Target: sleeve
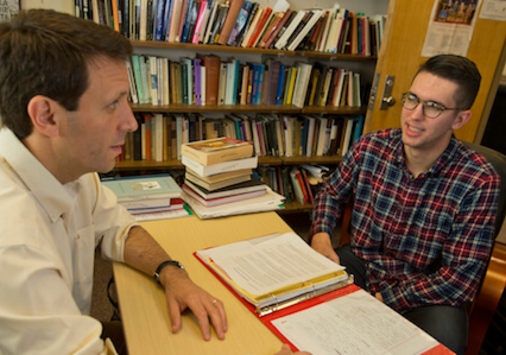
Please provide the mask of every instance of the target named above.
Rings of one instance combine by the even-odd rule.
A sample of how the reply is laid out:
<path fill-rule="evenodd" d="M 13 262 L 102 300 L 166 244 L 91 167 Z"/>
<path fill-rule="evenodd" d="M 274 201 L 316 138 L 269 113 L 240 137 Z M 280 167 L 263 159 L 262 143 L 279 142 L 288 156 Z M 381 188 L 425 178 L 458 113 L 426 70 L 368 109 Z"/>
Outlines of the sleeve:
<path fill-rule="evenodd" d="M 129 232 L 132 227 L 141 225 L 135 219 L 122 205 L 118 204 L 115 194 L 109 189 L 100 183 L 99 177 L 95 173 L 94 178 L 94 187 L 97 197 L 93 212 L 97 245 L 100 243 L 101 247 L 102 256 L 115 261 L 124 262 L 124 245 Z"/>
<path fill-rule="evenodd" d="M 312 225 L 311 226 L 311 235 L 318 233 L 323 232 L 330 234 L 331 236 L 342 213 L 342 208 L 348 201 L 352 194 L 356 176 L 358 171 L 358 166 L 361 146 L 360 139 L 346 155 L 333 173 L 329 177 L 328 179 L 324 180 L 321 188 L 315 198 L 314 207 L 311 214 Z"/>
<path fill-rule="evenodd" d="M 427 304 L 443 304 L 455 306 L 459 306 L 472 300 L 478 290 L 488 262 L 495 238 L 495 218 L 499 188 L 499 178 L 494 174 L 483 180 L 483 185 L 469 192 L 463 201 L 460 210 L 455 219 L 452 226 L 452 233 L 443 246 L 441 267 L 432 274 L 420 273 L 396 285 L 385 288 L 380 292 L 385 303 L 400 312 Z"/>
<path fill-rule="evenodd" d="M 80 312 L 72 297 L 71 290 L 59 273 L 57 266 L 46 253 L 29 246 L 20 244 L 0 247 L 0 268 L 2 275 L 0 282 L 0 330 L 1 338 L 0 353 L 19 354 L 31 353 L 44 354 L 107 354 L 107 350 L 100 337 L 102 329 L 100 322 L 88 316 L 83 316 Z"/>

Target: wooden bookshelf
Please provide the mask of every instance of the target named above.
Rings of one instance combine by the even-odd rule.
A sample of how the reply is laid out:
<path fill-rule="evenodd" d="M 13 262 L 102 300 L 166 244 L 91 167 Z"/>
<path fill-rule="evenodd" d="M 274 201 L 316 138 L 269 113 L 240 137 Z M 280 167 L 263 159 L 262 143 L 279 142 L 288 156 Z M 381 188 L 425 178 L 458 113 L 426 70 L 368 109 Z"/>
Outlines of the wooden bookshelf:
<path fill-rule="evenodd" d="M 357 55 L 317 52 L 235 47 L 220 45 L 211 45 L 150 41 L 130 40 L 136 54 L 140 55 L 171 56 L 177 58 L 182 54 L 192 56 L 197 53 L 206 55 L 213 54 L 224 58 L 229 55 L 241 57 L 241 63 L 246 57 L 253 62 L 261 62 L 270 57 L 280 59 L 285 58 L 288 62 L 306 58 L 309 62 L 320 61 L 326 61 L 331 66 L 346 68 L 355 66 L 374 68 L 378 57 Z M 360 107 L 338 106 L 308 106 L 300 107 L 293 105 L 256 105 L 252 104 L 220 105 L 173 104 L 165 105 L 140 104 L 131 104 L 132 111 L 136 113 L 197 114 L 225 114 L 229 113 L 246 114 L 270 114 L 303 115 L 365 115 L 368 108 L 364 105 Z M 138 161 L 118 161 L 113 173 L 117 174 L 154 173 L 173 170 L 182 170 L 185 168 L 177 158 L 165 161 L 142 160 Z M 313 156 L 301 156 L 285 157 L 267 156 L 259 157 L 259 167 L 287 167 L 305 164 L 309 165 L 314 164 L 336 166 L 342 159 L 341 155 L 326 156 Z M 313 205 L 302 205 L 295 201 L 286 204 L 281 213 L 304 212 L 311 210 Z M 373 79 L 366 75 L 364 79 L 368 82 Z"/>
<path fill-rule="evenodd" d="M 175 49 L 193 52 L 225 52 L 232 53 L 255 54 L 268 55 L 281 57 L 284 56 L 295 57 L 320 58 L 333 60 L 346 61 L 376 62 L 377 58 L 376 56 L 370 56 L 346 54 L 341 54 L 321 52 L 301 51 L 293 51 L 272 49 L 248 48 L 210 44 L 173 43 L 161 41 L 152 41 L 130 40 L 131 43 L 134 48 L 143 49 L 149 48 L 170 49 Z"/>

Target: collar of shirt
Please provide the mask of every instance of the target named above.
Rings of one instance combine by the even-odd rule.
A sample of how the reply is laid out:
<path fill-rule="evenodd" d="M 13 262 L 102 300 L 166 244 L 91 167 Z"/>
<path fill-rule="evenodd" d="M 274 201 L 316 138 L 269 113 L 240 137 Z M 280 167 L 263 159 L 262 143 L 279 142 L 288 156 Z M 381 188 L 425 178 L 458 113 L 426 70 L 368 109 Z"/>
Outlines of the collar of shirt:
<path fill-rule="evenodd" d="M 430 169 L 419 175 L 418 179 L 419 178 L 434 177 L 438 176 L 443 169 L 448 166 L 449 163 L 453 161 L 454 157 L 458 150 L 459 143 L 454 134 L 452 136 L 448 146 L 443 153 L 436 162 Z M 398 135 L 398 139 L 396 140 L 397 146 L 393 147 L 395 152 L 395 163 L 399 169 L 407 169 L 404 153 L 404 145 L 402 141 L 402 134 L 400 129 L 395 130 L 394 135 Z"/>
<path fill-rule="evenodd" d="M 50 218 L 54 223 L 64 212 L 70 209 L 73 201 L 72 197 L 67 190 L 33 155 L 14 134 L 12 131 L 3 127 L 0 131 L 0 155 L 10 166 L 15 173 L 31 192 L 47 213 Z"/>

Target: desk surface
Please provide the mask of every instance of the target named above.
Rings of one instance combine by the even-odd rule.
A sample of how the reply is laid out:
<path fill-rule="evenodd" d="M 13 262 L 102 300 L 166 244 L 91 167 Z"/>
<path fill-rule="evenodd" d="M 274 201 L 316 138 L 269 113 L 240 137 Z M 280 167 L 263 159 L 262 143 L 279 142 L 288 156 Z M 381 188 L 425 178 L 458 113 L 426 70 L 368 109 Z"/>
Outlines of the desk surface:
<path fill-rule="evenodd" d="M 231 354 L 270 355 L 280 350 L 282 342 L 265 326 L 213 275 L 192 255 L 195 251 L 209 247 L 221 245 L 277 232 L 285 233 L 291 231 L 288 225 L 274 212 L 263 213 L 201 221 L 196 216 L 159 221 L 147 222 L 142 224 L 168 252 L 173 259 L 181 261 L 189 273 L 191 279 L 223 302 L 227 311 L 228 329 L 225 341 L 218 340 L 214 331 L 210 342 L 203 341 L 197 322 L 189 312 L 184 312 L 182 329 L 173 335 L 170 330 L 170 321 L 162 289 L 149 277 L 123 264 L 114 263 L 114 272 L 128 347 L 130 355 L 143 354 Z"/>

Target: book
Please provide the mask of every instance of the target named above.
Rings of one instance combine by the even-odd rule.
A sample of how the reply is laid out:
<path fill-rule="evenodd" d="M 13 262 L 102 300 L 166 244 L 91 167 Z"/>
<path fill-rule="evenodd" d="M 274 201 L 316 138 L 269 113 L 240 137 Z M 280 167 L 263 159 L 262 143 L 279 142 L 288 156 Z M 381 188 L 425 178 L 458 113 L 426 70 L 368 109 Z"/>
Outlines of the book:
<path fill-rule="evenodd" d="M 256 168 L 258 164 L 258 157 L 256 156 L 250 158 L 246 158 L 228 161 L 207 166 L 194 161 L 186 156 L 182 156 L 182 164 L 188 167 L 194 171 L 198 174 L 205 177 L 208 176 L 215 175 L 220 173 L 239 170 L 252 168 Z"/>
<path fill-rule="evenodd" d="M 234 202 L 246 200 L 252 198 L 261 196 L 265 194 L 266 192 L 265 188 L 261 190 L 257 190 L 249 192 L 232 194 L 227 196 L 220 197 L 214 198 L 204 198 L 196 192 L 187 184 L 183 184 L 182 188 L 185 193 L 190 196 L 205 207 L 212 207 Z"/>
<path fill-rule="evenodd" d="M 222 45 L 226 45 L 227 43 L 233 28 L 237 20 L 242 7 L 245 0 L 231 0 L 229 5 L 229 9 L 225 20 L 222 27 L 219 38 L 218 37 L 217 43 Z"/>
<path fill-rule="evenodd" d="M 203 188 L 196 185 L 190 181 L 185 181 L 185 184 L 189 187 L 196 193 L 205 199 L 213 199 L 251 192 L 258 191 L 266 191 L 266 185 L 262 181 L 257 178 L 253 177 L 251 180 L 236 184 L 224 187 L 213 191 L 209 191 Z"/>
<path fill-rule="evenodd" d="M 196 251 L 195 256 L 202 262 L 219 278 L 243 299 L 253 305 L 257 314 L 261 316 L 271 313 L 323 293 L 335 290 L 352 283 L 352 277 L 348 276 L 344 267 L 333 262 L 314 250 L 299 236 L 292 232 L 283 234 L 275 234 L 202 250 Z"/>
<path fill-rule="evenodd" d="M 170 174 L 162 174 L 158 175 L 150 175 L 103 179 L 101 183 L 113 191 L 117 197 L 119 202 L 131 201 L 149 199 L 172 198 L 176 198 L 181 197 L 182 191 Z"/>
<path fill-rule="evenodd" d="M 264 195 L 252 198 L 246 200 L 233 202 L 221 205 L 210 207 L 206 207 L 202 205 L 197 201 L 183 192 L 183 195 L 186 202 L 191 208 L 194 213 L 201 219 L 206 219 L 243 214 L 278 210 L 284 208 L 283 205 L 285 198 L 267 187 Z"/>
<path fill-rule="evenodd" d="M 224 137 L 220 138 L 186 143 L 181 148 L 182 155 L 187 157 L 198 163 L 206 166 L 222 162 L 244 158 L 251 157 L 253 150 L 253 146 L 248 142 Z"/>
<path fill-rule="evenodd" d="M 245 0 L 241 8 L 236 22 L 235 23 L 233 28 L 227 41 L 228 46 L 229 45 L 233 45 L 236 43 L 236 39 L 242 32 L 246 23 L 249 14 L 253 5 L 251 1 Z"/>
<path fill-rule="evenodd" d="M 208 191 L 213 191 L 229 186 L 252 180 L 251 179 L 252 170 L 248 169 L 240 170 L 236 176 L 227 177 L 228 173 L 219 174 L 205 178 L 200 176 L 196 173 L 187 168 L 185 175 L 185 180 L 190 182 Z M 212 178 L 217 177 L 220 179 L 214 182 L 210 182 L 207 178 Z"/>
<path fill-rule="evenodd" d="M 206 105 L 218 105 L 219 84 L 220 70 L 221 58 L 217 56 L 213 55 L 205 55 L 197 54 L 197 58 L 202 60 L 202 64 L 205 68 L 206 72 L 205 78 L 206 82 L 205 91 L 205 99 Z"/>
<path fill-rule="evenodd" d="M 304 38 L 315 25 L 318 20 L 319 20 L 323 13 L 323 11 L 321 10 L 311 10 L 312 15 L 308 20 L 297 35 L 295 36 L 293 40 L 289 41 L 286 46 L 288 50 L 292 51 L 295 50 Z"/>

